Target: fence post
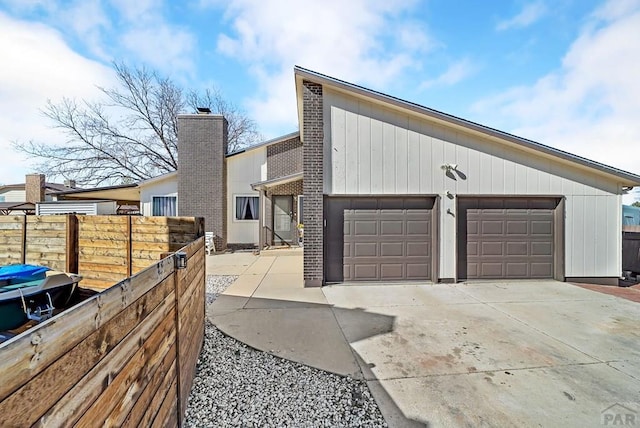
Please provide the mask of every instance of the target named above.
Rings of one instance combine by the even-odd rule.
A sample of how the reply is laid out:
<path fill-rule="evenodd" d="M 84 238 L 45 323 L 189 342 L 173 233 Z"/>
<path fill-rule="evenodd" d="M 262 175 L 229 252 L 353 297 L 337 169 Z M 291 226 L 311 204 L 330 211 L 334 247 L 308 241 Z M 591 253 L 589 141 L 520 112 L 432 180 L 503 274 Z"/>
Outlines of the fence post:
<path fill-rule="evenodd" d="M 22 231 L 21 246 L 21 263 L 24 264 L 26 263 L 26 255 L 27 247 L 26 243 L 27 237 L 27 216 L 26 214 L 22 216 L 22 228 L 21 233 Z"/>
<path fill-rule="evenodd" d="M 69 273 L 78 273 L 78 258 L 79 254 L 78 233 L 78 220 L 75 214 L 67 214 L 66 231 L 66 256 L 65 271 Z"/>
<path fill-rule="evenodd" d="M 180 338 L 181 334 L 180 327 L 180 316 L 179 305 L 180 299 L 179 290 L 181 289 L 180 282 L 180 278 L 181 274 L 179 270 L 175 268 L 175 258 L 174 260 L 173 269 L 174 281 L 175 311 L 174 309 L 175 317 L 175 329 L 176 333 L 175 337 L 176 349 L 176 372 L 177 394 L 177 407 L 176 407 L 178 415 L 177 419 L 178 421 L 178 427 L 182 427 L 182 418 L 183 414 L 182 403 L 182 386 L 181 377 L 182 367 L 180 355 Z M 173 254 L 169 257 L 173 258 Z"/>

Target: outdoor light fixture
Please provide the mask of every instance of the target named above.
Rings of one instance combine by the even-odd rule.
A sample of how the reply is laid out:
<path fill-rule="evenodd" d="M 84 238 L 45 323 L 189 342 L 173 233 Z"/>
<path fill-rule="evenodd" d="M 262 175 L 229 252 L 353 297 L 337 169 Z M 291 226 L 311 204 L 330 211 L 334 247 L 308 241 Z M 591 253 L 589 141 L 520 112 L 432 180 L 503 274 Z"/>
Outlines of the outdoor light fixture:
<path fill-rule="evenodd" d="M 175 265 L 174 265 L 176 269 L 183 269 L 187 268 L 187 256 L 186 252 L 178 252 L 174 253 L 174 261 Z"/>
<path fill-rule="evenodd" d="M 447 172 L 456 171 L 458 166 L 457 164 L 444 164 L 440 167 Z"/>

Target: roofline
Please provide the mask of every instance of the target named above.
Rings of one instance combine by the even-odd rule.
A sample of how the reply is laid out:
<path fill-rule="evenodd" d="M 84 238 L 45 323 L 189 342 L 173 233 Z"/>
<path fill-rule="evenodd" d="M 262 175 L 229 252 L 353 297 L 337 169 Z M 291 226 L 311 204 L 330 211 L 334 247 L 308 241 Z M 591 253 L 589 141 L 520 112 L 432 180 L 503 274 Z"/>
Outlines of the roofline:
<path fill-rule="evenodd" d="M 291 133 L 281 136 L 259 143 L 255 145 L 240 149 L 230 153 L 226 153 L 226 157 L 230 157 L 239 154 L 247 152 L 258 148 L 267 146 L 285 141 L 293 138 L 300 135 L 300 131 L 296 131 Z"/>
<path fill-rule="evenodd" d="M 173 175 L 177 175 L 179 171 L 175 170 L 147 179 L 143 180 L 137 183 L 138 186 L 143 185 L 149 184 L 157 181 L 161 181 L 161 180 L 170 178 Z"/>
<path fill-rule="evenodd" d="M 116 202 L 115 200 L 103 199 L 67 199 L 69 200 L 49 201 L 44 201 L 35 203 L 38 205 L 46 205 L 67 204 L 74 204 L 89 203 L 112 202 Z"/>
<path fill-rule="evenodd" d="M 63 191 L 53 192 L 51 194 L 58 195 L 74 194 L 81 193 L 85 193 L 99 191 L 119 189 L 132 188 L 139 186 L 136 182 L 132 184 L 116 185 L 112 186 L 98 187 L 93 188 L 75 189 L 71 189 Z"/>
<path fill-rule="evenodd" d="M 25 189 L 26 185 L 26 183 L 18 183 L 14 184 L 0 185 L 0 192 L 1 190 L 12 189 Z M 65 187 L 65 185 L 64 184 L 56 183 L 45 183 L 44 186 L 45 191 L 47 189 L 52 190 L 56 192 L 58 187 Z"/>
<path fill-rule="evenodd" d="M 640 175 L 609 166 L 595 161 L 518 136 L 451 115 L 408 101 L 373 90 L 310 70 L 296 65 L 294 69 L 294 75 L 321 84 L 326 84 L 383 102 L 427 116 L 431 118 L 465 128 L 496 138 L 508 141 L 512 143 L 569 161 L 628 181 L 634 186 L 640 185 Z"/>
<path fill-rule="evenodd" d="M 259 182 L 250 184 L 253 190 L 258 190 L 269 187 L 273 185 L 285 184 L 291 182 L 296 181 L 303 178 L 303 172 L 299 172 L 286 176 L 280 177 Z"/>

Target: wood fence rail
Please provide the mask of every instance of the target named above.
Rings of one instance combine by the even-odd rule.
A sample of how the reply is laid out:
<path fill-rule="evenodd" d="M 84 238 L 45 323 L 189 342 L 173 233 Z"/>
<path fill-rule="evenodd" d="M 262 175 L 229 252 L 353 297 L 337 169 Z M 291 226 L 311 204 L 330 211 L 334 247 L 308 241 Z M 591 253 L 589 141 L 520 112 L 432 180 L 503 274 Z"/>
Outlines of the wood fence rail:
<path fill-rule="evenodd" d="M 54 215 L 50 216 L 0 216 L 0 265 L 23 263 L 43 265 L 58 270 L 83 275 L 82 286 L 97 289 L 104 289 L 138 272 L 155 263 L 163 253 L 175 251 L 190 242 L 204 235 L 204 223 L 202 218 L 184 217 L 97 216 Z"/>
<path fill-rule="evenodd" d="M 144 270 L 0 345 L 0 411 L 3 426 L 45 426 L 49 427 L 86 426 L 180 426 L 184 417 L 187 399 L 191 389 L 197 360 L 204 338 L 205 296 L 205 259 L 204 238 L 200 238 L 181 249 L 187 253 L 187 268 L 178 270 L 174 266 L 174 257 L 165 258 Z"/>

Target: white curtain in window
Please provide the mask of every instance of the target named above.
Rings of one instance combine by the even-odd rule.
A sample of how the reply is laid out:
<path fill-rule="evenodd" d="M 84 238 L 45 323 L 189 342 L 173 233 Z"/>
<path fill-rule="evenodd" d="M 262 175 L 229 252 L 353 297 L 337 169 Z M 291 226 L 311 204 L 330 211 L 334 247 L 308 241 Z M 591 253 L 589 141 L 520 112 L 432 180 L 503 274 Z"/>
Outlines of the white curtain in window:
<path fill-rule="evenodd" d="M 259 197 L 249 197 L 237 196 L 236 199 L 236 219 L 241 220 L 257 220 L 259 211 Z"/>
<path fill-rule="evenodd" d="M 152 208 L 154 216 L 177 216 L 177 211 L 176 207 L 177 203 L 177 197 L 153 197 L 153 208 Z"/>

